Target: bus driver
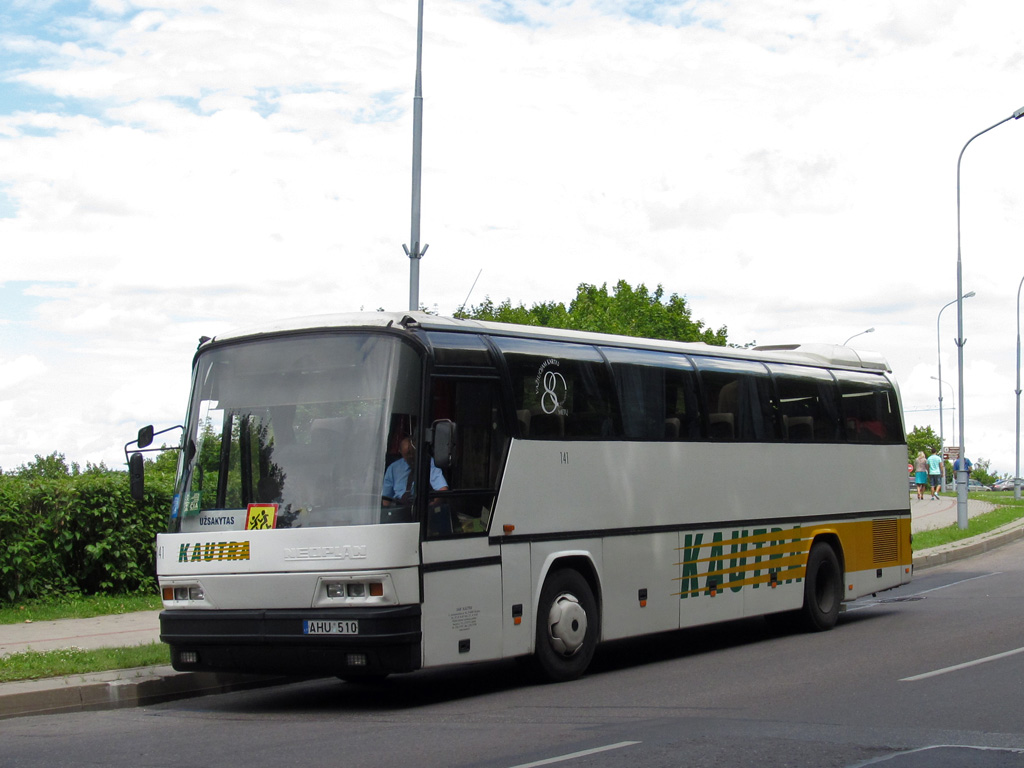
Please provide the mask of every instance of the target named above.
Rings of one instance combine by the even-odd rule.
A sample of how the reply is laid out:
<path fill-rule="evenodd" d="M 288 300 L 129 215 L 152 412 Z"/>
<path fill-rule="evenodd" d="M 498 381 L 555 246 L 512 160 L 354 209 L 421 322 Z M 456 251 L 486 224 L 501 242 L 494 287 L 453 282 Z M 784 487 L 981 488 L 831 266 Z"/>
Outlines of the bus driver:
<path fill-rule="evenodd" d="M 416 456 L 416 448 L 411 438 L 405 437 L 400 441 L 399 448 L 401 459 L 393 462 L 388 466 L 384 474 L 382 496 L 382 505 L 389 506 L 396 503 L 405 506 L 411 505 L 415 492 L 412 469 Z M 448 491 L 448 485 L 441 470 L 434 465 L 433 459 L 430 459 L 430 486 L 435 491 Z"/>

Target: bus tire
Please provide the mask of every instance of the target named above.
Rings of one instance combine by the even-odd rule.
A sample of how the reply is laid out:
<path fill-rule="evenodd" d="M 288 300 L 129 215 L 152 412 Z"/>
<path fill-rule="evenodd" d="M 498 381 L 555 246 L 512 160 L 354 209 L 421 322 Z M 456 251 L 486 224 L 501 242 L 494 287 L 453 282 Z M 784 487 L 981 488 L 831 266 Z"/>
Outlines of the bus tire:
<path fill-rule="evenodd" d="M 837 622 L 843 595 L 843 575 L 835 550 L 827 543 L 821 541 L 813 543 L 808 557 L 804 589 L 804 603 L 799 615 L 799 622 L 804 631 L 829 631 Z"/>
<path fill-rule="evenodd" d="M 590 664 L 600 635 L 600 620 L 596 599 L 586 579 L 577 570 L 563 569 L 550 573 L 543 587 L 538 608 L 535 650 L 535 663 L 543 677 L 552 682 L 563 682 L 579 678 Z"/>

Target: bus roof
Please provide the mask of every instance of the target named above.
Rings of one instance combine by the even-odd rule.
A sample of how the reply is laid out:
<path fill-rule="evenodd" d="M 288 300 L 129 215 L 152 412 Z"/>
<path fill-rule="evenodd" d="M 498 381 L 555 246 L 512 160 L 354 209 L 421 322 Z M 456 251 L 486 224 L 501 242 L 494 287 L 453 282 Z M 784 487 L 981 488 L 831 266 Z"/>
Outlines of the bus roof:
<path fill-rule="evenodd" d="M 229 331 L 208 341 L 216 342 L 301 331 L 359 328 L 395 328 L 403 330 L 421 329 L 439 331 L 481 333 L 489 335 L 564 341 L 664 351 L 686 352 L 728 358 L 804 364 L 832 368 L 863 369 L 892 372 L 884 357 L 877 353 L 859 351 L 842 345 L 824 344 L 791 344 L 758 346 L 751 349 L 708 345 L 702 342 L 681 342 L 552 328 L 450 318 L 421 312 L 360 312 L 298 317 L 279 320 L 261 326 Z"/>

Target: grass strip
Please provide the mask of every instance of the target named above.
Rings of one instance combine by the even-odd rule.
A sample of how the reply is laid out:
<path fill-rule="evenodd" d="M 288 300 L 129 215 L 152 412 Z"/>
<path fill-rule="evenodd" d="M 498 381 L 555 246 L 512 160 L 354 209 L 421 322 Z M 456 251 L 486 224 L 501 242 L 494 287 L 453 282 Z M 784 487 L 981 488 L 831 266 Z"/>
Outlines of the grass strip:
<path fill-rule="evenodd" d="M 987 493 L 971 494 L 970 498 L 999 504 L 994 510 L 968 518 L 968 528 L 960 529 L 956 523 L 946 527 L 917 532 L 913 536 L 912 548 L 915 552 L 951 543 L 992 531 L 1006 524 L 1024 517 L 1024 500 L 1014 501 L 1012 492 L 1007 494 L 997 493 Z"/>
<path fill-rule="evenodd" d="M 96 616 L 128 613 L 160 609 L 162 605 L 160 597 L 155 594 L 132 594 L 130 595 L 97 595 L 93 596 L 67 595 L 52 598 L 31 600 L 17 605 L 0 608 L 0 624 L 8 624 L 43 621 L 72 618 L 88 618 Z"/>
<path fill-rule="evenodd" d="M 120 669 L 164 665 L 170 665 L 170 647 L 159 642 L 139 646 L 86 650 L 71 648 L 46 651 L 24 651 L 0 658 L 0 682 L 7 682 L 69 676 Z"/>

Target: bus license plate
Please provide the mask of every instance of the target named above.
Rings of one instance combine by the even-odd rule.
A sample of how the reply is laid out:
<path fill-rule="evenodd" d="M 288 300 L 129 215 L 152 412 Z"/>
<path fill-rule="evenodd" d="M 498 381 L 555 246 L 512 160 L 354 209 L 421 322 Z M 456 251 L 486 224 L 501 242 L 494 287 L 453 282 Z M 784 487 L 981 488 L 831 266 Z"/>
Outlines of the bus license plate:
<path fill-rule="evenodd" d="M 303 633 L 309 635 L 355 635 L 359 633 L 359 622 L 356 620 L 303 620 Z"/>

